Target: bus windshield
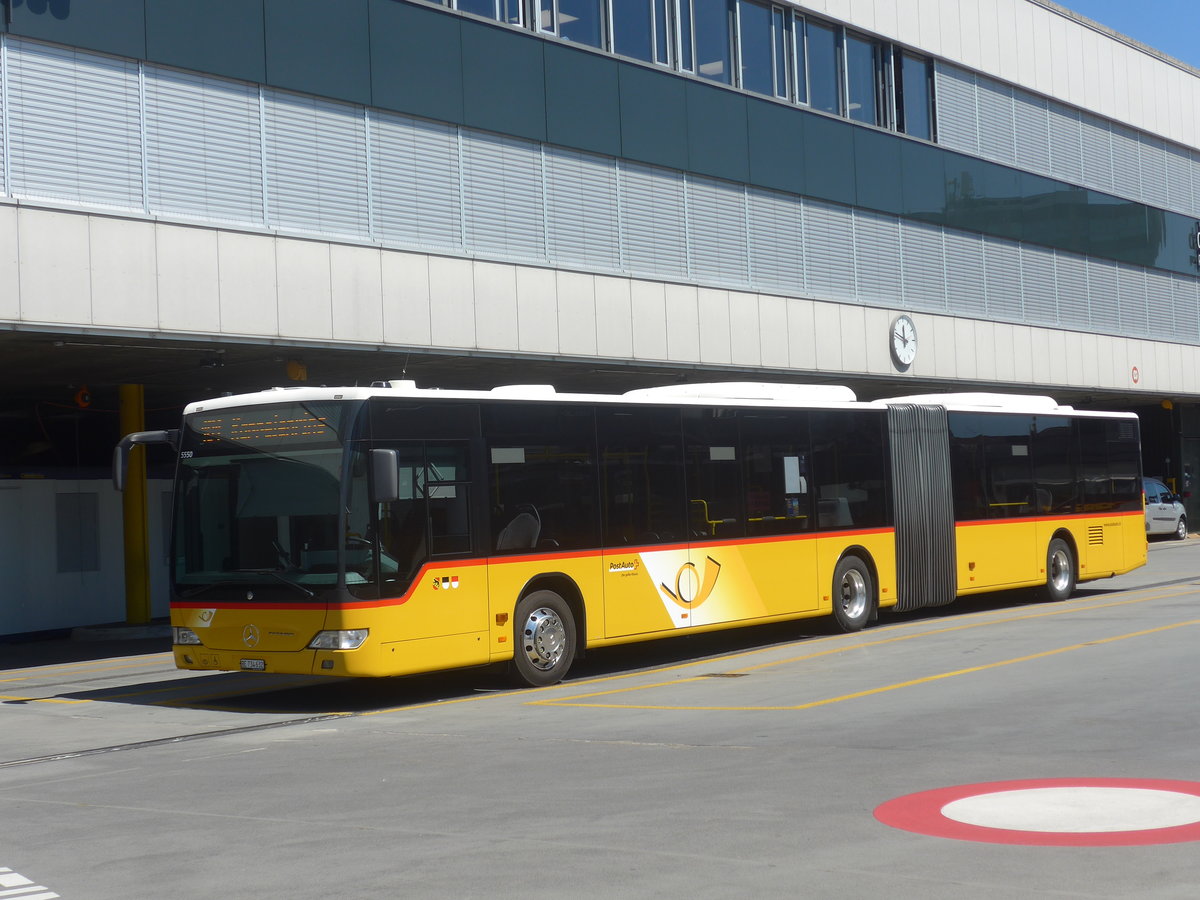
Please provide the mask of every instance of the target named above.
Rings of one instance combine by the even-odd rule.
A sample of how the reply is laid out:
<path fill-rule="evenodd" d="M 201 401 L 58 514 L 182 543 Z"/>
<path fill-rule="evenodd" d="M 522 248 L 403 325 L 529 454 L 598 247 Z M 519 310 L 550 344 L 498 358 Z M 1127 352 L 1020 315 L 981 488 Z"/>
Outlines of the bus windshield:
<path fill-rule="evenodd" d="M 239 599 L 307 601 L 323 601 L 338 582 L 343 441 L 341 424 L 346 417 L 345 403 L 315 402 L 204 412 L 187 417 L 181 437 L 172 572 L 176 597 L 185 600 L 210 591 L 239 590 Z"/>

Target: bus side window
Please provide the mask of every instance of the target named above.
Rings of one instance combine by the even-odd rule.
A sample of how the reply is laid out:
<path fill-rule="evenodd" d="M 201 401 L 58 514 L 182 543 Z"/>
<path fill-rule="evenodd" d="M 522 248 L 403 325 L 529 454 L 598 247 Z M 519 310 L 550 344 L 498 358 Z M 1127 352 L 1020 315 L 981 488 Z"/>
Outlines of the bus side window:
<path fill-rule="evenodd" d="M 601 480 L 605 546 L 618 546 L 682 541 L 686 539 L 686 499 L 684 490 L 681 418 L 676 408 L 597 409 L 597 425 L 602 463 Z"/>
<path fill-rule="evenodd" d="M 813 513 L 809 451 L 809 421 L 807 412 L 792 410 L 764 410 L 742 411 L 741 426 L 747 533 L 751 536 L 798 533 L 816 528 L 816 520 Z"/>

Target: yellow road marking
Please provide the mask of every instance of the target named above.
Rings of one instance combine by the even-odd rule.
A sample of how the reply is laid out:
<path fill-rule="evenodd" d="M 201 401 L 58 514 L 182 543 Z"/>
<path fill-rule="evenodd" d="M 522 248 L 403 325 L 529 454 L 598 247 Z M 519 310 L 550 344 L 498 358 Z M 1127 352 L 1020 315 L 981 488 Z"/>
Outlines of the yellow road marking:
<path fill-rule="evenodd" d="M 0 695 L 0 702 L 11 702 L 15 703 L 36 702 L 44 703 L 75 704 L 91 702 L 90 700 L 82 699 L 71 699 L 55 697 L 49 697 L 43 698 L 6 695 Z"/>
<path fill-rule="evenodd" d="M 702 676 L 662 683 L 555 700 L 533 701 L 531 705 L 584 707 L 672 711 L 799 711 L 865 697 L 954 677 L 1045 658 L 1080 649 L 1163 632 L 1187 626 L 1200 625 L 1200 618 L 1126 634 L 1098 639 L 1014 658 L 942 673 L 801 704 L 782 706 L 717 706 L 630 704 L 570 702 L 591 697 L 692 683 L 701 680 Z"/>

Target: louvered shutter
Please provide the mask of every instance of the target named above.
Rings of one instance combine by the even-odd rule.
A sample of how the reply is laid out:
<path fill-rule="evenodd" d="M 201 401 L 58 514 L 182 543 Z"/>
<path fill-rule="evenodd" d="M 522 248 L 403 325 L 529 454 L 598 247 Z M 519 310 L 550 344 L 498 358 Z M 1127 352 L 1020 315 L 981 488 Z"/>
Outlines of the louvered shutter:
<path fill-rule="evenodd" d="M 937 141 L 941 146 L 977 155 L 979 151 L 979 124 L 975 77 L 973 73 L 939 62 L 935 64 L 935 92 L 937 131 Z"/>
<path fill-rule="evenodd" d="M 1083 184 L 1079 112 L 1060 103 L 1050 101 L 1047 105 L 1049 128 L 1050 154 L 1050 172 L 1053 177 L 1077 185 Z"/>
<path fill-rule="evenodd" d="M 1057 295 L 1055 273 L 1055 255 L 1053 250 L 1029 244 L 1025 244 L 1020 247 L 1023 284 L 1023 299 L 1024 321 L 1034 324 L 1051 325 L 1058 325 Z"/>
<path fill-rule="evenodd" d="M 1145 203 L 1158 207 L 1166 207 L 1170 205 L 1167 170 L 1167 153 L 1162 139 L 1145 134 L 1139 134 L 1139 151 L 1141 171 L 1141 198 Z"/>
<path fill-rule="evenodd" d="M 464 197 L 468 248 L 475 251 L 531 260 L 545 260 L 543 185 L 540 147 L 532 142 L 479 132 L 464 132 Z"/>
<path fill-rule="evenodd" d="M 373 221 L 377 236 L 386 241 L 428 248 L 462 248 L 462 209 L 460 160 L 458 132 L 455 127 L 372 111 L 371 125 Z"/>
<path fill-rule="evenodd" d="M 1145 272 L 1141 267 L 1118 266 L 1118 304 L 1120 320 L 1120 334 L 1133 337 L 1143 337 L 1148 335 L 1148 317 Z"/>
<path fill-rule="evenodd" d="M 901 269 L 900 225 L 895 217 L 854 210 L 854 218 L 858 295 L 861 302 L 894 307 L 902 302 L 902 290 L 896 278 Z"/>
<path fill-rule="evenodd" d="M 1013 164 L 1015 157 L 1015 132 L 1012 90 L 1009 86 L 984 77 L 977 77 L 977 92 L 980 152 L 982 156 L 1004 163 Z"/>
<path fill-rule="evenodd" d="M 1112 150 L 1113 192 L 1122 197 L 1136 200 L 1141 198 L 1141 183 L 1138 135 L 1130 129 L 1113 125 L 1112 130 Z"/>
<path fill-rule="evenodd" d="M 50 198 L 129 209 L 143 209 L 138 63 L 57 47 L 37 44 L 12 38 L 8 40 L 8 85 L 11 191 L 17 196 Z"/>
<path fill-rule="evenodd" d="M 1060 252 L 1055 254 L 1055 276 L 1057 289 L 1059 322 L 1062 327 L 1080 330 L 1089 330 L 1091 326 L 1091 320 L 1088 277 L 1084 259 L 1078 255 Z"/>
<path fill-rule="evenodd" d="M 947 309 L 950 314 L 982 319 L 986 314 L 986 286 L 984 274 L 983 238 L 977 234 L 947 230 L 944 235 L 945 267 L 945 277 L 947 293 Z"/>
<path fill-rule="evenodd" d="M 853 244 L 853 225 L 849 210 L 843 207 L 805 200 L 803 210 L 803 228 L 807 293 L 816 298 L 845 301 L 856 301 L 855 262 Z"/>
<path fill-rule="evenodd" d="M 1014 121 L 1016 144 L 1016 163 L 1019 167 L 1042 174 L 1048 174 L 1050 170 L 1049 124 L 1046 99 L 1018 90 L 1014 94 Z"/>
<path fill-rule="evenodd" d="M 1165 149 L 1165 161 L 1167 185 L 1167 207 L 1186 215 L 1194 215 L 1200 212 L 1193 205 L 1193 167 L 1190 153 L 1186 149 L 1167 145 Z"/>
<path fill-rule="evenodd" d="M 1200 339 L 1200 282 L 1190 276 L 1171 275 L 1174 316 L 1174 330 L 1173 339 L 1194 342 Z"/>
<path fill-rule="evenodd" d="M 692 277 L 700 280 L 740 286 L 745 286 L 749 282 L 747 234 L 748 227 L 744 189 L 738 185 L 689 175 L 687 220 L 689 232 L 690 270 Z"/>
<path fill-rule="evenodd" d="M 1009 241 L 987 240 L 984 245 L 984 256 L 988 315 L 993 318 L 1008 321 L 1021 321 L 1023 316 L 1022 279 L 1019 246 Z"/>
<path fill-rule="evenodd" d="M 902 280 L 904 298 L 907 305 L 915 309 L 934 311 L 945 311 L 947 302 L 945 254 L 942 231 L 939 227 L 917 222 L 901 220 Z"/>
<path fill-rule="evenodd" d="M 678 172 L 622 162 L 620 173 L 622 255 L 625 267 L 634 274 L 687 277 L 686 224 L 683 176 Z"/>
<path fill-rule="evenodd" d="M 1175 313 L 1175 306 L 1173 294 L 1173 277 L 1166 273 L 1154 270 L 1146 270 L 1145 275 L 1146 301 L 1148 320 L 1148 335 L 1155 340 L 1177 341 L 1181 338 L 1176 332 Z"/>
<path fill-rule="evenodd" d="M 564 149 L 546 147 L 546 177 L 547 240 L 550 260 L 563 264 L 580 264 L 612 271 L 620 269 L 620 256 L 616 161 L 611 158 Z"/>
<path fill-rule="evenodd" d="M 750 215 L 749 238 L 750 263 L 754 286 L 778 291 L 795 296 L 804 294 L 803 243 L 801 201 L 795 195 L 752 189 L 748 193 Z"/>
<path fill-rule="evenodd" d="M 364 114 L 360 107 L 274 91 L 266 93 L 266 129 L 268 222 L 289 229 L 327 234 L 366 235 L 368 231 L 367 178 Z"/>
<path fill-rule="evenodd" d="M 257 224 L 263 224 L 262 131 L 257 87 L 170 70 L 147 67 L 145 74 L 148 190 L 150 211 Z"/>
<path fill-rule="evenodd" d="M 1090 188 L 1111 193 L 1114 189 L 1114 173 L 1116 161 L 1112 152 L 1112 137 L 1109 124 L 1106 120 L 1084 113 L 1080 115 L 1080 137 L 1083 165 L 1083 184 Z"/>
<path fill-rule="evenodd" d="M 1117 263 L 1088 257 L 1086 264 L 1091 328 L 1099 333 L 1110 334 L 1120 334 L 1120 319 Z"/>

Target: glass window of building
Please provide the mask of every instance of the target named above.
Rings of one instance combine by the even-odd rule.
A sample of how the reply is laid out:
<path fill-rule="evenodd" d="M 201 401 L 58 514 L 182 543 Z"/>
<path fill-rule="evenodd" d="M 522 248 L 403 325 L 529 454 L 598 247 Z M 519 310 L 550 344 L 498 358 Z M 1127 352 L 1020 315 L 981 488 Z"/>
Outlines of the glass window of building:
<path fill-rule="evenodd" d="M 678 52 L 679 66 L 682 70 L 694 71 L 694 36 L 691 0 L 675 0 L 676 17 L 678 24 Z"/>
<path fill-rule="evenodd" d="M 665 65 L 670 65 L 670 44 L 668 0 L 654 0 L 655 61 Z"/>
<path fill-rule="evenodd" d="M 603 39 L 602 22 L 603 14 L 601 0 L 540 0 L 539 29 L 546 32 L 558 34 L 564 40 L 601 48 Z"/>
<path fill-rule="evenodd" d="M 696 63 L 696 73 L 702 77 L 727 84 L 732 83 L 732 49 L 731 10 L 726 0 L 694 0 L 693 5 Z"/>
<path fill-rule="evenodd" d="M 847 115 L 854 121 L 883 126 L 887 124 L 883 86 L 884 58 L 883 47 L 878 43 L 847 32 L 845 40 Z"/>
<path fill-rule="evenodd" d="M 813 109 L 835 114 L 842 114 L 838 35 L 836 28 L 808 20 L 806 30 L 806 48 L 809 102 Z"/>
<path fill-rule="evenodd" d="M 518 0 L 456 0 L 455 6 L 458 10 L 509 24 L 518 25 L 522 24 L 522 3 Z"/>
<path fill-rule="evenodd" d="M 611 0 L 613 31 L 612 39 L 614 52 L 624 56 L 649 62 L 654 61 L 655 36 L 654 9 L 651 0 Z"/>
<path fill-rule="evenodd" d="M 927 59 L 909 53 L 897 54 L 899 63 L 895 71 L 898 114 L 897 128 L 907 134 L 927 140 L 933 140 L 932 91 L 931 65 Z"/>
<path fill-rule="evenodd" d="M 788 66 L 790 58 L 791 30 L 790 26 L 791 14 L 779 7 L 772 7 L 772 26 L 774 78 L 775 95 L 787 99 L 792 97 L 788 75 Z"/>
<path fill-rule="evenodd" d="M 794 54 L 792 65 L 795 81 L 795 100 L 802 104 L 809 104 L 806 53 L 806 22 L 801 16 L 793 16 Z"/>
<path fill-rule="evenodd" d="M 774 44 L 772 31 L 773 21 L 772 10 L 768 7 L 749 2 L 738 2 L 739 58 L 741 70 L 741 86 L 747 90 L 771 96 L 776 94 L 773 60 L 773 50 Z"/>

